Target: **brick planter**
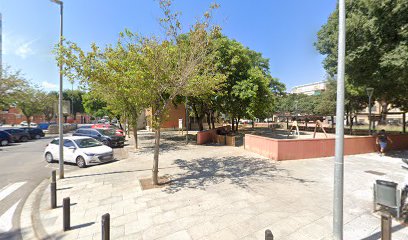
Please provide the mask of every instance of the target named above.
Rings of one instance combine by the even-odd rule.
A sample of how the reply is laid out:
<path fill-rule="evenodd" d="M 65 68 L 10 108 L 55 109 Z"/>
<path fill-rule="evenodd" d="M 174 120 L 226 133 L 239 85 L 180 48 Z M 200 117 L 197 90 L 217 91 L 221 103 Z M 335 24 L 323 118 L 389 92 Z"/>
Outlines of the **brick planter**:
<path fill-rule="evenodd" d="M 272 159 L 277 160 L 289 160 L 313 158 L 327 157 L 334 156 L 335 148 L 335 138 L 313 139 L 276 139 L 254 135 L 246 134 L 245 137 L 245 141 L 244 145 L 246 149 Z M 368 153 L 377 151 L 377 147 L 375 143 L 375 136 L 352 136 L 344 138 L 344 155 L 350 155 Z M 395 150 L 408 149 L 408 134 L 400 134 L 398 135 L 387 135 L 392 139 L 393 143 L 389 145 L 389 150 Z"/>

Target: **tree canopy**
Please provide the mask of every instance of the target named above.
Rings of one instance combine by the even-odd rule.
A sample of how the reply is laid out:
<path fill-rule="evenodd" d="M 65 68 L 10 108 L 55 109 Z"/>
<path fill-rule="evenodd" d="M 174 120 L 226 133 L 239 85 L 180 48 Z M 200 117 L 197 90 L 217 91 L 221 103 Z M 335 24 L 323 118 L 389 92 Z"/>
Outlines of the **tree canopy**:
<path fill-rule="evenodd" d="M 408 20 L 407 16 L 408 8 L 408 2 L 404 0 L 364 0 L 358 1 L 346 0 L 346 9 L 346 81 L 350 86 L 350 92 L 360 92 L 360 95 L 365 95 L 365 88 L 372 87 L 375 89 L 373 97 L 381 103 L 383 112 L 387 112 L 388 103 L 393 107 L 398 107 L 407 108 L 408 82 Z M 330 75 L 335 76 L 337 69 L 338 12 L 338 7 L 330 16 L 327 22 L 318 33 L 318 41 L 314 44 L 320 53 L 326 55 L 324 62 L 324 67 Z"/>

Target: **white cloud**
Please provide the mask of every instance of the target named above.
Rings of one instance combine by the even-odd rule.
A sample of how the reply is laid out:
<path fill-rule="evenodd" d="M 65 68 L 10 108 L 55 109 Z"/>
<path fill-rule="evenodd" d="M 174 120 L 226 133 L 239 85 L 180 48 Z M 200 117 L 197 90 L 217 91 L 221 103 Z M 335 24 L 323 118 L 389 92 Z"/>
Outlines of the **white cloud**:
<path fill-rule="evenodd" d="M 27 42 L 20 44 L 15 51 L 15 54 L 23 59 L 25 59 L 29 56 L 34 54 L 34 52 L 31 47 L 31 46 L 34 41 L 29 41 L 31 42 Z"/>
<path fill-rule="evenodd" d="M 56 84 L 45 81 L 44 80 L 41 84 L 43 88 L 51 90 L 53 90 L 57 89 L 58 85 Z"/>
<path fill-rule="evenodd" d="M 3 34 L 3 53 L 4 55 L 13 54 L 23 59 L 25 59 L 29 56 L 35 54 L 35 50 L 34 52 L 32 45 L 39 39 L 35 39 L 30 41 L 27 40 L 23 37 L 8 33 Z"/>

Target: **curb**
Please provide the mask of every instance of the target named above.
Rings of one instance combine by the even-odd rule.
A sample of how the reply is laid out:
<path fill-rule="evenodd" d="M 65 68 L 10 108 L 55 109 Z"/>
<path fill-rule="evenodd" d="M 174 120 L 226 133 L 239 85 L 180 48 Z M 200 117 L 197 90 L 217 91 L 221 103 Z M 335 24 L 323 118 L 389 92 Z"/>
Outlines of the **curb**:
<path fill-rule="evenodd" d="M 20 220 L 20 228 L 28 230 L 21 231 L 22 239 L 52 239 L 46 232 L 44 228 L 40 219 L 40 215 L 39 211 L 40 206 L 41 196 L 49 184 L 48 183 L 49 179 L 45 179 L 32 191 L 27 199 L 24 204 L 21 215 Z"/>

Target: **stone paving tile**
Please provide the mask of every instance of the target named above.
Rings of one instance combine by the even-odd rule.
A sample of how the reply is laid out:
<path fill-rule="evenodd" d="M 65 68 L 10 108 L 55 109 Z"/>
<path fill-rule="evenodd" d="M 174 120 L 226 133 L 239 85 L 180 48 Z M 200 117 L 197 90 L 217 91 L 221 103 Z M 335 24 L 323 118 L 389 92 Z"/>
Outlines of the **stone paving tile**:
<path fill-rule="evenodd" d="M 271 229 L 276 239 L 298 240 L 305 239 L 320 240 L 331 235 L 332 207 L 333 158 L 311 159 L 295 161 L 276 162 L 239 148 L 230 147 L 185 145 L 177 146 L 173 141 L 163 143 L 172 144 L 177 151 L 171 150 L 163 151 L 160 156 L 160 176 L 169 175 L 173 180 L 173 185 L 142 191 L 139 179 L 151 177 L 151 161 L 153 157 L 151 148 L 143 148 L 135 152 L 129 152 L 129 159 L 87 168 L 68 174 L 64 180 L 58 180 L 58 188 L 65 189 L 58 192 L 58 203 L 62 202 L 62 198 L 70 196 L 71 202 L 76 204 L 71 207 L 72 225 L 78 227 L 66 233 L 61 233 L 62 224 L 61 209 L 49 209 L 49 191 L 41 197 L 40 212 L 47 232 L 60 235 L 62 239 L 100 239 L 101 229 L 100 223 L 102 214 L 109 212 L 111 216 L 111 232 L 114 239 L 150 240 L 158 239 L 264 239 L 264 229 Z M 400 159 L 388 157 L 382 158 L 372 154 L 346 156 L 345 173 L 344 228 L 345 240 L 361 239 L 378 235 L 379 219 L 377 215 L 372 213 L 372 183 L 380 177 L 364 172 L 369 169 L 386 173 L 380 178 L 401 182 L 407 174 L 400 167 Z M 406 240 L 408 230 L 394 222 L 393 240 Z M 150 139 L 140 141 L 141 146 L 150 147 L 154 142 Z M 151 135 L 142 131 L 141 138 Z M 165 133 L 166 138 L 175 133 Z"/>

